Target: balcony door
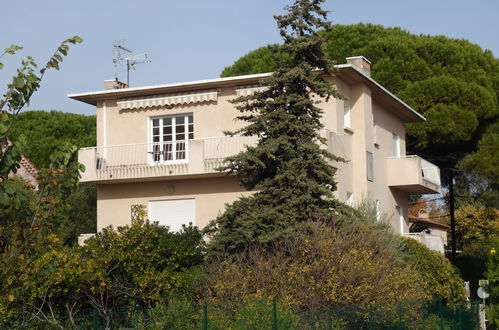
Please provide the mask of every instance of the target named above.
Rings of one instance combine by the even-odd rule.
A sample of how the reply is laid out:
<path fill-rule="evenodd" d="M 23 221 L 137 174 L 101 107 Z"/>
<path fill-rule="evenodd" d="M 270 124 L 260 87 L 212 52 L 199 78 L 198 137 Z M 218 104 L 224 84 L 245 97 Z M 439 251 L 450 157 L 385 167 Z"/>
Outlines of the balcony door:
<path fill-rule="evenodd" d="M 188 140 L 194 139 L 193 118 L 193 114 L 183 114 L 179 115 L 151 118 L 150 127 L 151 131 L 150 135 L 151 139 L 151 143 L 149 148 L 150 162 L 155 165 L 169 163 L 184 162 L 188 161 Z"/>

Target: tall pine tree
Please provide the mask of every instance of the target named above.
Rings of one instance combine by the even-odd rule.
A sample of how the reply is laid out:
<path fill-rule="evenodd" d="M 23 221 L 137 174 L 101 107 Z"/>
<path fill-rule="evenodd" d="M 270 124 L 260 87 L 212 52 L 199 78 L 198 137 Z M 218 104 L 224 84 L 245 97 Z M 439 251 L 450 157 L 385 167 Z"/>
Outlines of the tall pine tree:
<path fill-rule="evenodd" d="M 324 0 L 296 0 L 294 4 L 286 7 L 288 13 L 283 16 L 275 16 L 284 44 L 274 46 L 277 53 L 283 52 L 291 55 L 280 63 L 275 72 L 262 82 L 264 90 L 234 100 L 236 107 L 242 114 L 237 118 L 248 123 L 246 127 L 231 133 L 258 137 L 259 141 L 256 146 L 227 159 L 227 165 L 222 169 L 232 176 L 239 178 L 242 187 L 249 190 L 255 189 L 257 192 L 249 197 L 243 197 L 227 207 L 225 213 L 219 216 L 207 229 L 213 234 L 211 247 L 219 251 L 234 252 L 256 243 L 266 244 L 286 234 L 297 224 L 313 220 L 334 221 L 338 216 L 340 204 L 333 196 L 336 185 L 334 178 L 335 170 L 327 162 L 341 160 L 320 147 L 325 141 L 320 135 L 322 110 L 316 106 L 319 101 L 341 96 L 334 85 L 323 78 L 332 75 L 333 65 L 326 57 L 322 48 L 323 40 L 316 32 L 321 29 L 331 29 L 330 22 L 326 21 L 327 12 L 320 7 Z"/>

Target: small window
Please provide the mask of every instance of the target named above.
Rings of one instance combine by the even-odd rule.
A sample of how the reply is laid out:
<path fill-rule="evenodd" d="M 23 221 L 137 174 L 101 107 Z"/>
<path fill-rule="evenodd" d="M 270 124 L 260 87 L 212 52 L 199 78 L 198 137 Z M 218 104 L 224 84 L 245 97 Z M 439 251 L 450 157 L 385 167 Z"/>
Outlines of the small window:
<path fill-rule="evenodd" d="M 367 180 L 372 181 L 374 181 L 374 170 L 373 157 L 373 153 L 367 151 L 366 154 L 367 176 Z"/>
<path fill-rule="evenodd" d="M 394 133 L 392 135 L 393 144 L 392 142 L 393 148 L 393 149 L 392 153 L 394 157 L 400 157 L 400 139 L 398 135 Z"/>
<path fill-rule="evenodd" d="M 344 127 L 351 128 L 351 112 L 349 104 L 345 101 L 344 104 Z"/>
<path fill-rule="evenodd" d="M 346 205 L 351 206 L 349 207 L 353 207 L 353 193 L 351 192 L 347 192 L 346 195 Z"/>
<path fill-rule="evenodd" d="M 396 207 L 396 215 L 398 224 L 398 229 L 400 234 L 404 234 L 404 219 L 401 207 L 397 206 Z"/>

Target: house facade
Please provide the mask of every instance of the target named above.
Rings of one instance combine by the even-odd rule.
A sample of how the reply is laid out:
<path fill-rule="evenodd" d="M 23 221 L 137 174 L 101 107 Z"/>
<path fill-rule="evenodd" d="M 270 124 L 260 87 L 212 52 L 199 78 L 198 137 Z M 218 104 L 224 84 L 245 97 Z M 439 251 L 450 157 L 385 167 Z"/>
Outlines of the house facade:
<path fill-rule="evenodd" d="M 239 113 L 229 101 L 262 88 L 259 81 L 270 74 L 257 74 L 244 76 L 134 88 L 121 88 L 113 81 L 105 81 L 105 90 L 69 95 L 69 97 L 95 106 L 97 117 L 97 146 L 79 150 L 79 161 L 86 166 L 81 181 L 98 185 L 97 210 L 97 229 L 128 224 L 138 208 L 146 208 L 150 219 L 175 230 L 188 223 L 203 227 L 223 212 L 226 204 L 251 193 L 242 189 L 236 179 L 227 177 L 216 170 L 226 158 L 257 142 L 255 137 L 225 136 L 224 131 L 233 131 L 243 126 L 245 122 L 234 120 Z M 346 64 L 338 65 L 335 77 L 326 77 L 336 84 L 344 99 L 323 100 L 318 106 L 323 109 L 323 135 L 327 141 L 325 148 L 349 162 L 330 164 L 337 168 L 338 190 L 334 193 L 340 201 L 354 205 L 368 198 L 375 203 L 378 213 L 388 215 L 394 230 L 400 233 L 407 233 L 409 228 L 408 209 L 408 195 L 414 194 L 440 193 L 440 173 L 438 167 L 417 156 L 406 156 L 404 123 L 423 121 L 423 117 L 380 85 L 370 77 L 370 63 L 362 56 L 349 58 Z"/>

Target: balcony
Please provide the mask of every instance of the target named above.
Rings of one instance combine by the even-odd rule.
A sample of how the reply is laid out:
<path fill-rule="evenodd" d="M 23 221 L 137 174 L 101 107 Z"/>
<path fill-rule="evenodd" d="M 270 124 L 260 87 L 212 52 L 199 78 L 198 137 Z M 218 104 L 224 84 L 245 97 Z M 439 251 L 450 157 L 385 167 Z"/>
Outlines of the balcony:
<path fill-rule="evenodd" d="M 249 146 L 255 145 L 257 141 L 256 137 L 236 136 L 232 137 L 219 137 L 159 143 L 132 144 L 85 148 L 80 149 L 78 155 L 79 162 L 85 166 L 86 170 L 82 174 L 81 182 L 100 183 L 115 181 L 128 182 L 150 180 L 161 180 L 169 178 L 178 178 L 188 175 L 215 175 L 220 172 L 215 169 L 222 166 L 226 157 L 237 154 Z"/>
<path fill-rule="evenodd" d="M 440 252 L 443 254 L 445 253 L 445 242 L 444 238 L 438 235 L 435 235 L 423 233 L 407 233 L 403 236 L 414 239 L 426 246 L 428 249 Z"/>
<path fill-rule="evenodd" d="M 441 189 L 440 172 L 439 168 L 435 165 L 417 156 L 407 156 L 405 157 L 391 157 L 387 159 L 388 183 L 389 186 L 401 190 L 405 191 L 411 194 L 431 194 L 440 193 Z"/>

